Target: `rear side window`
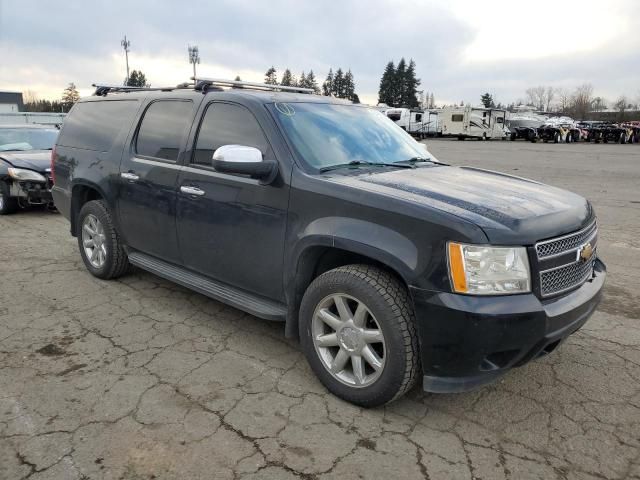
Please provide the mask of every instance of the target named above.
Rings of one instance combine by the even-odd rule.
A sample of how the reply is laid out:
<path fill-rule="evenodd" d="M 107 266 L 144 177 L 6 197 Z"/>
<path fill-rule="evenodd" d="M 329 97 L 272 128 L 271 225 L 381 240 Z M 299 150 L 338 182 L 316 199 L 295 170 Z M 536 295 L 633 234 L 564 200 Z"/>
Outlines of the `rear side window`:
<path fill-rule="evenodd" d="M 176 162 L 188 126 L 191 125 L 192 101 L 164 100 L 151 103 L 143 117 L 136 141 L 136 154 Z"/>
<path fill-rule="evenodd" d="M 133 100 L 95 101 L 77 103 L 73 108 L 64 121 L 63 128 L 57 143 L 64 146 L 96 151 L 109 151 L 122 128 L 129 125 L 138 107 L 137 101 Z"/>
<path fill-rule="evenodd" d="M 256 119 L 250 111 L 238 105 L 219 103 L 214 103 L 208 106 L 201 124 L 196 142 L 196 146 L 192 162 L 201 165 L 211 166 L 213 152 L 222 145 L 240 145 L 253 147 L 259 149 L 267 159 L 274 158 L 267 140 Z"/>
<path fill-rule="evenodd" d="M 453 114 L 451 117 L 451 121 L 454 122 L 462 122 L 464 117 L 462 114 Z"/>

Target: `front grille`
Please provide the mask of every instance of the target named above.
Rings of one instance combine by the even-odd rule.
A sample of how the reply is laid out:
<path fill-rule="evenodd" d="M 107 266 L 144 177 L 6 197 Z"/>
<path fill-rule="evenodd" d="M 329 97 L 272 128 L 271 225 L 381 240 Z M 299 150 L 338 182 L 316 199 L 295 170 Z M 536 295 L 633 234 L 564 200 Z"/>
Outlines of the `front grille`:
<path fill-rule="evenodd" d="M 597 232 L 597 226 L 595 221 L 584 229 L 562 237 L 541 242 L 536 245 L 536 252 L 539 259 L 541 259 L 555 256 L 580 247 L 589 241 Z"/>
<path fill-rule="evenodd" d="M 585 262 L 578 261 L 570 264 L 546 271 L 540 273 L 540 285 L 542 296 L 548 296 L 561 293 L 580 285 L 586 281 L 592 276 L 595 260 L 595 253 L 591 259 Z"/>
<path fill-rule="evenodd" d="M 542 297 L 546 297 L 559 294 L 580 286 L 592 276 L 596 255 L 596 248 L 598 236 L 596 223 L 595 221 L 587 227 L 576 232 L 556 238 L 540 242 L 534 246 L 538 260 L 540 293 Z M 589 243 L 593 251 L 592 257 L 585 261 L 580 256 L 580 252 Z"/>

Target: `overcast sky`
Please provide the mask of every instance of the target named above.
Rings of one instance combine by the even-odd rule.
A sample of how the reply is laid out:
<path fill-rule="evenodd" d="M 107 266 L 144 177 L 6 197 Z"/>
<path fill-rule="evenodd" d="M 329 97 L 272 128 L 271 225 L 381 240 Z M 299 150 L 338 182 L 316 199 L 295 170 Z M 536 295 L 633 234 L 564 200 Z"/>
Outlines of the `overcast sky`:
<path fill-rule="evenodd" d="M 613 102 L 621 93 L 636 101 L 640 96 L 640 0 L 557 1 L 537 0 L 531 2 L 460 0 L 439 1 L 387 0 L 266 0 L 229 0 L 173 2 L 159 0 L 91 1 L 0 0 L 0 90 L 32 91 L 42 98 L 59 98 L 67 83 L 74 82 L 83 95 L 91 93 L 91 82 L 121 83 L 125 76 L 125 61 L 120 41 L 125 34 L 131 40 L 130 68 L 141 69 L 154 86 L 173 85 L 187 80 L 192 71 L 187 59 L 187 44 L 198 44 L 202 60 L 197 72 L 203 76 L 230 78 L 240 75 L 243 80 L 262 81 L 266 70 L 273 64 L 280 75 L 287 66 L 297 75 L 312 68 L 320 82 L 330 68 L 352 69 L 361 101 L 376 104 L 379 80 L 387 61 L 414 58 L 423 91 L 434 92 L 437 103 L 460 101 L 478 103 L 481 92 L 492 92 L 496 100 L 505 103 L 525 97 L 525 88 L 542 84 L 570 88 L 589 81 L 597 94 Z"/>

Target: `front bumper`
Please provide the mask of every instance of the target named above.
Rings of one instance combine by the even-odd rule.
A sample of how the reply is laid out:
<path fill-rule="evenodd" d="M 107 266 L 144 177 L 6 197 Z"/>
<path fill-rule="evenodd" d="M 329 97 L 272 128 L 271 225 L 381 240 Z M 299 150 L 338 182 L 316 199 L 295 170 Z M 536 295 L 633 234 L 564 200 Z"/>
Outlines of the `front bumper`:
<path fill-rule="evenodd" d="M 535 358 L 549 353 L 585 323 L 595 310 L 600 300 L 606 276 L 606 266 L 598 259 L 595 263 L 593 277 L 575 290 L 560 297 L 542 301 L 532 294 L 486 297 L 427 291 L 411 288 L 418 328 L 423 370 L 423 387 L 425 391 L 441 393 L 465 392 L 493 381 L 514 367 L 522 365 Z"/>
<path fill-rule="evenodd" d="M 53 202 L 51 191 L 49 182 L 25 181 L 14 181 L 11 186 L 10 192 L 11 196 L 23 199 L 30 205 L 38 205 L 49 204 Z"/>

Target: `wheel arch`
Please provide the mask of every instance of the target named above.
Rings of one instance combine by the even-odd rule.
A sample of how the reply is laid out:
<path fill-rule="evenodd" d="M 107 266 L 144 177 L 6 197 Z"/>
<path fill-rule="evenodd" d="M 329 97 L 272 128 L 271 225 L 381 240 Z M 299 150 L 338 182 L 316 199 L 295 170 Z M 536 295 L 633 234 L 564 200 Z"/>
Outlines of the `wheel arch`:
<path fill-rule="evenodd" d="M 78 181 L 72 186 L 71 193 L 70 218 L 72 236 L 77 236 L 77 217 L 84 204 L 93 200 L 104 200 L 106 197 L 103 191 L 98 185 L 91 182 L 83 181 Z"/>
<path fill-rule="evenodd" d="M 404 247 L 405 253 L 399 255 L 397 250 L 404 250 L 396 244 L 396 248 L 382 248 L 374 242 L 367 242 L 362 239 L 328 236 L 320 236 L 306 241 L 298 250 L 298 254 L 294 255 L 290 269 L 291 275 L 285 286 L 288 308 L 285 330 L 287 337 L 299 338 L 298 323 L 298 316 L 301 300 L 306 290 L 313 280 L 323 273 L 338 267 L 353 264 L 363 264 L 372 265 L 386 271 L 395 277 L 406 287 L 410 285 L 417 259 L 417 249 L 412 253 L 414 248 L 408 239 L 404 238 L 405 242 L 398 242 Z M 372 238 L 379 238 L 373 234 Z"/>

